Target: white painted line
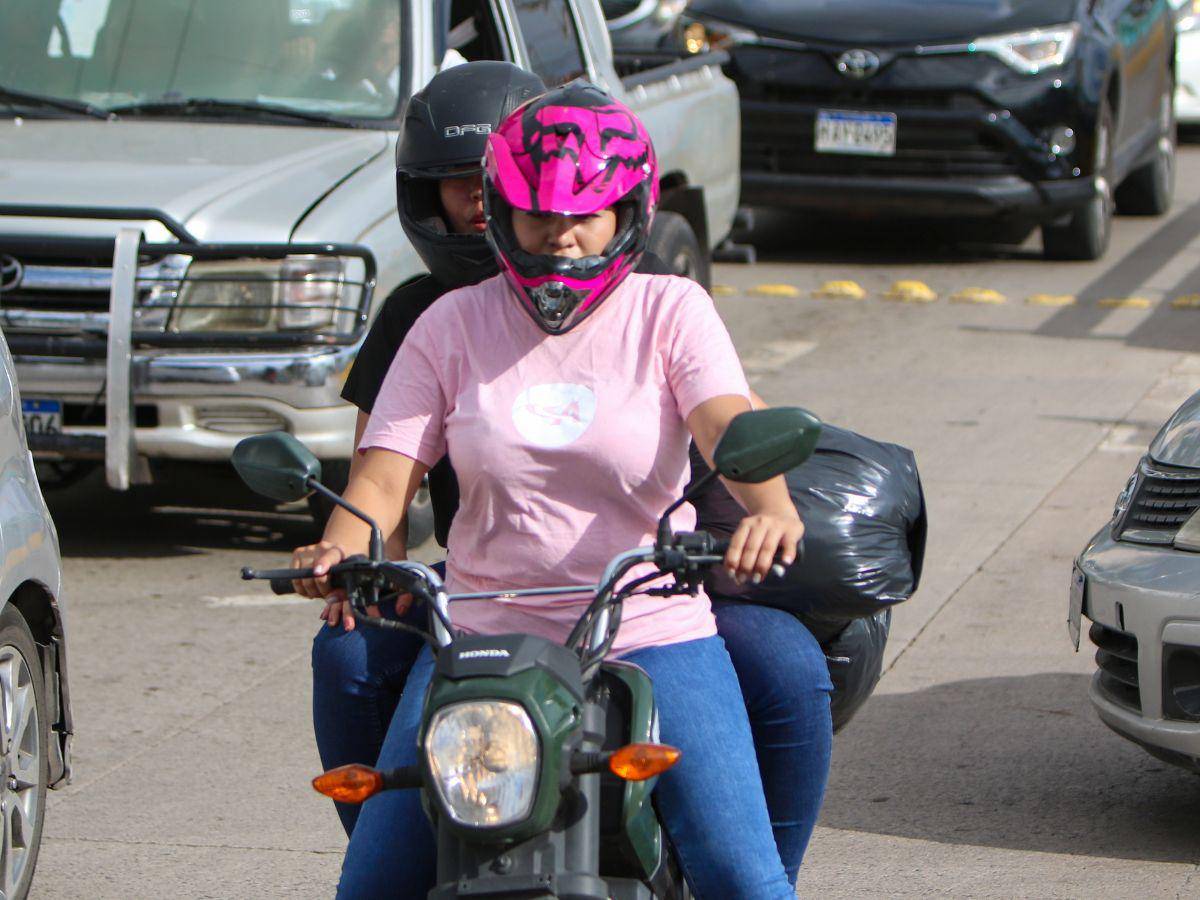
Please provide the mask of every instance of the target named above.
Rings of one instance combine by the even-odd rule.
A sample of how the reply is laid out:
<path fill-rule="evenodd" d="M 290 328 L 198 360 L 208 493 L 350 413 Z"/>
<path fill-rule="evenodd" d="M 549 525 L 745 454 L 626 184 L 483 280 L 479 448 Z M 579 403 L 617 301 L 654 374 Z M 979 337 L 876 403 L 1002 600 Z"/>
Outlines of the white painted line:
<path fill-rule="evenodd" d="M 240 608 L 290 606 L 316 604 L 323 601 L 292 595 L 279 596 L 272 594 L 261 594 L 236 595 L 220 597 L 216 596 L 204 596 L 200 599 L 212 608 Z"/>
<path fill-rule="evenodd" d="M 1120 424 L 1113 427 L 1097 449 L 1101 452 L 1117 453 L 1144 452 L 1146 443 L 1145 438 L 1136 426 L 1127 424 Z"/>
<path fill-rule="evenodd" d="M 800 357 L 809 353 L 818 346 L 816 342 L 797 340 L 792 341 L 773 341 L 755 349 L 743 359 L 743 368 L 747 373 L 770 372 L 786 366 Z"/>

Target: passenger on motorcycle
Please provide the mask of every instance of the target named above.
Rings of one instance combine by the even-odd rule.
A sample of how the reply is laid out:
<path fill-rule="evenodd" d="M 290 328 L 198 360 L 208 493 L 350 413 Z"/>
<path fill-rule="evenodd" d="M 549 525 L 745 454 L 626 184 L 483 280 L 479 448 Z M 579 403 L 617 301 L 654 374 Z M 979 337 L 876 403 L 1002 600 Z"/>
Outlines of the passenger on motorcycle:
<path fill-rule="evenodd" d="M 409 421 L 408 442 L 413 442 L 412 421 L 424 420 L 422 439 L 417 442 L 393 446 L 389 442 L 397 437 L 390 431 L 380 432 L 363 446 L 390 446 L 401 453 L 433 461 L 425 455 L 441 446 L 421 446 L 421 440 L 442 430 L 459 467 L 461 455 L 474 478 L 468 480 L 465 515 L 475 518 L 472 509 L 492 509 L 494 525 L 526 530 L 527 550 L 550 541 L 559 547 L 543 559 L 541 571 L 550 583 L 562 583 L 567 571 L 584 580 L 595 580 L 583 560 L 600 560 L 599 566 L 610 556 L 611 547 L 635 545 L 646 522 L 663 504 L 654 499 L 674 477 L 669 447 L 683 433 L 678 404 L 698 400 L 706 391 L 721 391 L 690 410 L 701 446 L 709 452 L 733 410 L 746 407 L 732 398 L 747 392 L 727 337 L 712 309 L 712 303 L 694 287 L 676 280 L 625 275 L 646 241 L 656 184 L 649 144 L 626 111 L 597 91 L 575 87 L 531 107 L 541 110 L 532 120 L 536 133 L 521 132 L 520 120 L 509 126 L 510 145 L 532 138 L 534 154 L 505 174 L 493 156 L 491 224 L 512 288 L 495 278 L 467 294 L 491 300 L 482 307 L 453 295 L 446 303 L 475 313 L 476 316 L 450 322 L 454 312 L 424 318 L 412 334 L 438 339 L 422 348 L 407 342 L 381 398 L 443 396 L 443 407 L 436 416 L 432 411 L 401 407 L 401 421 Z M 717 624 L 736 663 L 751 714 L 761 712 L 755 730 L 764 784 L 776 820 L 775 838 L 793 879 L 819 805 L 828 767 L 828 675 L 815 641 L 791 615 L 766 608 L 730 605 L 719 609 Z M 369 643 L 395 643 L 405 639 L 385 632 L 355 633 L 322 629 L 314 648 L 314 712 L 326 767 L 352 761 L 371 762 L 395 697 L 417 648 L 407 648 L 407 653 L 372 653 Z M 722 675 L 729 665 L 724 652 L 712 654 L 712 619 L 706 610 L 698 611 L 693 600 L 671 612 L 672 602 L 646 600 L 641 608 L 630 605 L 619 645 L 655 676 L 656 694 L 679 715 L 683 702 L 708 708 L 709 701 L 720 707 Z M 431 358 L 427 350 L 445 346 L 450 331 L 462 339 L 461 353 L 476 347 L 492 350 L 489 334 L 504 322 L 519 346 L 510 347 L 517 369 L 545 365 L 545 355 L 556 356 L 561 349 L 587 354 L 591 358 L 574 388 L 559 380 L 527 385 L 526 396 L 509 410 L 492 406 L 493 399 L 480 394 L 480 386 L 469 378 L 452 382 L 454 396 L 447 396 L 443 380 L 455 366 L 468 365 L 451 354 L 449 358 Z M 545 211 L 545 204 L 539 208 L 536 187 L 582 178 L 581 167 L 553 156 L 554 152 L 579 149 L 590 142 L 594 155 L 618 170 L 616 178 L 603 171 L 591 172 L 605 189 L 601 196 L 619 202 L 611 209 L 587 208 L 585 217 L 527 215 L 527 211 Z M 744 857 L 749 848 L 697 850 L 699 834 L 689 840 L 691 814 L 707 820 L 713 815 L 707 804 L 690 806 L 686 802 L 667 815 L 668 828 L 675 834 L 691 880 L 713 884 L 716 879 L 723 885 L 701 894 L 726 895 L 738 882 L 736 872 L 725 871 L 720 862 L 739 862 L 734 857 Z M 451 589 L 478 589 L 484 583 L 522 583 L 521 577 L 538 575 L 538 568 L 510 569 L 509 581 L 485 551 L 469 552 L 466 543 L 480 544 L 479 528 L 457 526 L 451 533 Z M 556 634 L 563 622 L 572 620 L 568 604 L 517 611 L 515 607 L 500 610 L 498 618 L 482 610 L 475 630 L 527 630 L 536 634 Z M 670 702 L 672 678 L 681 673 L 665 660 L 682 653 L 714 656 L 712 677 L 690 685 L 699 695 Z M 469 448 L 473 441 L 478 446 L 505 442 L 491 442 L 493 427 L 484 427 L 488 440 L 471 433 L 489 417 L 501 426 L 511 413 L 508 438 L 518 441 L 509 467 L 496 468 L 496 460 Z M 552 473 L 570 478 L 569 470 L 580 463 L 607 477 L 622 502 L 615 504 L 594 481 L 585 481 L 590 499 L 576 493 L 579 486 L 547 480 Z M 664 359 L 666 371 L 643 371 L 647 358 L 661 352 L 661 341 L 678 348 L 681 370 L 674 372 Z M 644 421 L 634 413 L 614 414 L 625 403 L 648 402 L 650 398 L 636 396 L 648 391 L 657 398 L 661 414 Z M 347 861 L 347 876 L 374 864 L 366 862 L 370 840 L 356 836 Z M 611 328 L 641 333 L 640 347 L 621 340 L 611 346 L 611 372 L 599 349 L 612 337 Z M 591 268 L 596 277 L 582 279 L 573 289 L 546 285 L 547 276 L 570 277 L 570 271 Z M 796 527 L 794 511 L 786 499 L 773 511 L 774 528 Z M 521 512 L 495 517 L 497 496 L 522 498 Z M 411 208 L 420 191 L 401 192 L 402 220 L 413 235 Z M 685 788 L 686 775 L 672 775 L 672 784 L 659 787 L 665 798 L 673 793 L 688 795 L 696 786 Z M 508 323 L 519 295 L 540 331 L 532 329 L 527 319 Z M 387 818 L 382 797 L 366 806 L 364 823 Z M 619 456 L 606 443 L 642 448 L 641 458 L 630 458 L 613 465 Z M 580 200 L 592 196 L 588 188 L 572 194 L 568 189 L 564 212 L 578 211 Z M 585 528 L 577 522 L 552 541 L 570 516 L 581 516 L 581 510 L 595 509 Z M 609 536 L 599 547 L 584 547 L 583 535 L 599 529 Z M 392 335 L 392 348 L 401 341 L 419 310 L 409 310 L 399 337 Z M 365 403 L 360 408 L 374 404 L 373 387 L 369 379 L 349 379 L 348 395 L 357 380 L 367 380 Z M 331 522 L 329 536 L 353 533 L 349 522 Z M 475 402 L 473 425 L 463 420 L 463 402 Z M 530 503 L 541 492 L 560 493 L 553 503 Z M 412 677 L 414 684 L 425 684 L 428 667 L 418 666 Z M 363 459 L 397 457 L 391 450 L 372 450 Z M 772 895 L 769 876 L 750 895 Z M 456 604 L 456 622 L 470 626 L 469 614 Z M 706 671 L 707 664 L 682 664 L 692 676 Z M 410 705 L 419 710 L 420 689 L 409 688 Z M 586 435 L 591 416 L 595 416 L 592 441 L 575 434 L 581 428 Z M 649 484 L 637 485 L 634 476 L 652 475 Z M 696 736 L 676 738 L 684 745 L 696 744 Z M 415 374 L 424 371 L 425 385 L 413 384 Z M 641 140 L 647 161 L 636 163 Z M 350 748 L 352 733 L 361 738 L 359 748 Z M 632 183 L 630 173 L 642 166 L 640 179 Z M 593 311 L 599 310 L 596 322 L 582 322 Z M 593 467 L 590 458 L 600 451 L 600 467 Z M 403 714 L 397 716 L 392 732 L 400 731 Z M 397 823 L 384 824 L 382 833 L 392 833 Z M 658 456 L 644 453 L 662 442 Z M 447 266 L 430 265 L 435 277 Z M 450 70 L 431 83 L 471 66 Z M 336 623 L 338 608 L 332 605 L 331 625 Z M 757 786 L 752 786 L 749 795 L 761 799 Z M 754 820 L 757 810 L 746 812 L 746 822 Z M 768 841 L 768 857 L 779 861 Z M 608 293 L 615 292 L 602 309 L 600 303 Z M 738 833 L 746 832 L 746 823 L 737 822 Z M 493 552 L 505 545 L 493 538 Z M 366 885 L 352 878 L 346 887 Z M 312 552 L 299 553 L 298 558 L 312 559 Z M 704 356 L 687 356 L 704 347 Z M 498 319 L 485 321 L 489 309 Z M 608 324 L 597 326 L 607 311 Z M 409 462 L 409 474 L 421 470 Z M 378 322 L 371 336 L 382 334 Z M 599 385 L 600 404 L 592 389 Z M 469 234 L 460 241 L 460 256 Z M 516 202 L 504 189 L 517 192 Z M 690 750 L 695 761 L 702 751 Z M 582 264 L 565 261 L 584 257 Z M 614 395 L 629 398 L 613 403 Z M 681 685 L 679 698 L 689 693 Z M 404 139 L 401 140 L 401 163 L 404 155 Z M 398 746 L 389 742 L 393 756 Z M 433 295 L 421 307 L 432 305 Z"/>

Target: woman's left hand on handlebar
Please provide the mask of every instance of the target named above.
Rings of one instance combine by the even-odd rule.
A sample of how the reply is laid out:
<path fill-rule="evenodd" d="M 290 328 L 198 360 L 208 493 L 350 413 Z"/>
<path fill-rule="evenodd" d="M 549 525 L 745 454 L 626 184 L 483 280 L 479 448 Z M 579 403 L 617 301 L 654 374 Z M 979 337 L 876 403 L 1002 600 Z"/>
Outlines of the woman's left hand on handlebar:
<path fill-rule="evenodd" d="M 724 563 L 730 575 L 740 582 L 749 580 L 757 584 L 766 577 L 775 561 L 787 566 L 794 562 L 799 542 L 804 535 L 804 526 L 794 509 L 788 512 L 752 515 L 743 518 L 730 540 Z"/>

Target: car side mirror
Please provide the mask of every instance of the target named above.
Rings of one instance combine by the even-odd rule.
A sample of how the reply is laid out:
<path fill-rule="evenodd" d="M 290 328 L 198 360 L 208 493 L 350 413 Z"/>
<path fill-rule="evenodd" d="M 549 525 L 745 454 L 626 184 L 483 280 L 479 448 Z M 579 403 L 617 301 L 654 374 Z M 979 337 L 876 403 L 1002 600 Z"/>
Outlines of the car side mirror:
<path fill-rule="evenodd" d="M 304 499 L 314 492 L 313 482 L 319 482 L 321 477 L 321 464 L 311 451 L 292 435 L 284 432 L 273 432 L 243 439 L 235 446 L 231 459 L 232 464 L 246 485 L 257 493 L 281 502 L 292 502 Z"/>
<path fill-rule="evenodd" d="M 732 420 L 714 451 L 715 470 L 731 482 L 760 483 L 787 472 L 803 463 L 813 453 L 821 431 L 821 422 L 808 411 L 793 407 L 781 407 L 741 413 Z"/>

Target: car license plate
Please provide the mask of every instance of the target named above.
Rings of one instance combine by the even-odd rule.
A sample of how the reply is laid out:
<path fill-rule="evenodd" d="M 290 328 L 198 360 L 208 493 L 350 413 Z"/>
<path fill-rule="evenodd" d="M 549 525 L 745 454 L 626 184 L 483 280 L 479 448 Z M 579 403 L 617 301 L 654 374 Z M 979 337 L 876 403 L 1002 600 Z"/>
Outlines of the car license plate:
<path fill-rule="evenodd" d="M 819 110 L 817 115 L 815 149 L 819 153 L 844 154 L 871 156 L 892 156 L 896 155 L 897 119 L 896 114 L 835 110 Z"/>
<path fill-rule="evenodd" d="M 1081 622 L 1086 596 L 1086 576 L 1076 563 L 1073 568 L 1070 590 L 1070 596 L 1068 618 L 1068 631 L 1076 652 L 1079 648 L 1081 633 Z"/>
<path fill-rule="evenodd" d="M 62 402 L 57 400 L 35 399 L 22 399 L 22 413 L 25 429 L 28 434 L 56 434 L 62 431 Z"/>

